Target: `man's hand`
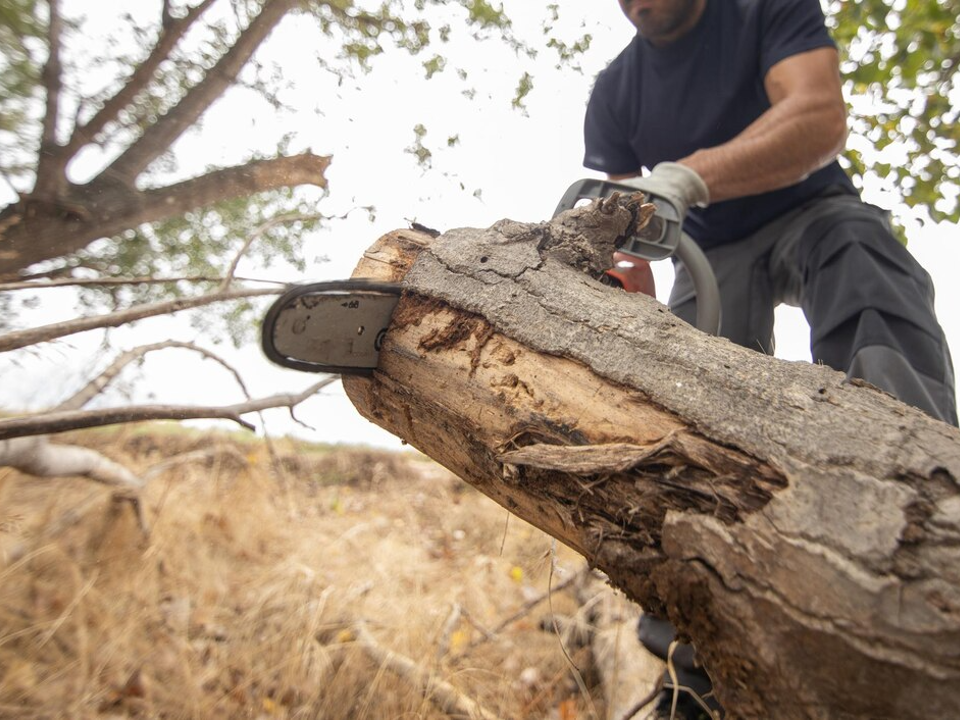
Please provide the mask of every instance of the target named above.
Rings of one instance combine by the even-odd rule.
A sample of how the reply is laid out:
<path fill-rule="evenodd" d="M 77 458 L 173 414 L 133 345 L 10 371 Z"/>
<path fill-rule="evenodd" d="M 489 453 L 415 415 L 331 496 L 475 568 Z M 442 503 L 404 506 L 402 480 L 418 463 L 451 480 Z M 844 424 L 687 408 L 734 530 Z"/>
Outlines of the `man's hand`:
<path fill-rule="evenodd" d="M 684 217 L 691 206 L 707 207 L 711 199 L 707 185 L 697 172 L 691 168 L 676 162 L 662 162 L 654 167 L 651 174 L 645 177 L 634 177 L 616 180 L 620 183 L 671 201 Z"/>

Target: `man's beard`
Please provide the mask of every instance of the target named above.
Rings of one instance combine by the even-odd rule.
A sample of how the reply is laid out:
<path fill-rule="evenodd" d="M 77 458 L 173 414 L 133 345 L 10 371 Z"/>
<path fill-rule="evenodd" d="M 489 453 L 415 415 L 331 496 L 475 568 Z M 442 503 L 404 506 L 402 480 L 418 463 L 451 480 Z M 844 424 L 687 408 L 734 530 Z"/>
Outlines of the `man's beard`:
<path fill-rule="evenodd" d="M 675 39 L 674 34 L 689 22 L 691 16 L 694 12 L 699 0 L 674 0 L 665 7 L 660 7 L 640 13 L 635 17 L 635 23 L 641 36 L 655 43 L 662 39 Z"/>

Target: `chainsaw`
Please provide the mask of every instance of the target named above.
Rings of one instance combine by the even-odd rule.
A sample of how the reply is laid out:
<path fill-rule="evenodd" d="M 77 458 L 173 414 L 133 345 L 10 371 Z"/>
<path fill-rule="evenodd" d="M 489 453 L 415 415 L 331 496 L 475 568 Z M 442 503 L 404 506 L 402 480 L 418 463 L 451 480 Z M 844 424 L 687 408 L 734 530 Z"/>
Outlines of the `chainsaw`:
<path fill-rule="evenodd" d="M 263 350 L 271 361 L 281 366 L 302 371 L 350 375 L 371 375 L 377 366 L 381 347 L 402 290 L 402 284 L 356 278 L 293 285 L 274 302 L 264 318 L 261 337 Z M 697 295 L 697 328 L 707 333 L 718 334 L 720 324 L 720 299 L 716 280 L 708 261 L 694 241 L 682 231 L 681 211 L 667 198 L 649 196 L 656 212 L 638 235 L 628 238 L 618 250 L 621 256 L 636 262 L 635 267 L 646 271 L 648 262 L 675 257 L 685 265 L 693 280 Z M 561 199 L 553 216 L 573 208 L 583 201 L 604 198 L 615 192 L 630 194 L 637 192 L 635 188 L 608 180 L 584 179 L 571 184 Z M 615 267 L 605 273 L 603 282 L 631 291 L 648 289 L 652 286 L 634 281 L 635 275 L 629 268 Z"/>

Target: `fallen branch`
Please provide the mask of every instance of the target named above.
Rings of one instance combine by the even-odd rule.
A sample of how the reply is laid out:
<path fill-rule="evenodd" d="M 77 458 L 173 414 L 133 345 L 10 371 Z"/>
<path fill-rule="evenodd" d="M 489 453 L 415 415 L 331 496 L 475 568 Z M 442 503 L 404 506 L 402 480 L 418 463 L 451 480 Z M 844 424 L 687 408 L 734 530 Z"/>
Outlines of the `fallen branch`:
<path fill-rule="evenodd" d="M 596 578 L 577 587 L 577 595 L 582 607 L 590 616 L 591 633 L 590 640 L 595 668 L 601 680 L 605 701 L 607 717 L 618 720 L 632 717 L 656 698 L 661 686 L 665 663 L 644 648 L 638 640 L 637 625 L 641 612 L 638 606 L 611 588 L 602 580 Z"/>
<path fill-rule="evenodd" d="M 35 435 L 41 435 L 122 423 L 166 419 L 182 420 L 189 419 L 224 419 L 231 420 L 248 429 L 254 429 L 250 423 L 242 419 L 241 415 L 268 409 L 283 407 L 291 409 L 339 378 L 335 376 L 325 379 L 296 394 L 289 393 L 276 395 L 227 406 L 215 407 L 171 405 L 147 405 L 118 408 L 43 413 L 35 416 L 19 417 L 0 420 L 0 440 Z"/>
<path fill-rule="evenodd" d="M 492 629 L 485 630 L 472 623 L 483 634 L 482 638 L 470 642 L 459 655 L 465 654 L 477 646 L 493 639 L 506 628 L 529 614 L 540 604 L 550 598 L 553 593 L 561 592 L 582 578 L 590 570 L 585 567 L 557 585 L 550 588 L 523 604 L 520 609 L 502 621 Z"/>
<path fill-rule="evenodd" d="M 39 477 L 81 476 L 112 487 L 138 491 L 143 487 L 144 481 L 128 469 L 93 450 L 76 446 L 51 444 L 44 437 L 17 437 L 0 440 L 0 466 L 12 467 L 24 473 Z"/>
<path fill-rule="evenodd" d="M 381 667 L 389 670 L 424 693 L 425 697 L 435 704 L 444 712 L 456 717 L 465 717 L 474 720 L 498 720 L 499 716 L 491 712 L 447 682 L 441 680 L 421 668 L 412 659 L 381 646 L 370 634 L 362 623 L 356 623 L 353 628 L 356 644 L 370 659 Z"/>

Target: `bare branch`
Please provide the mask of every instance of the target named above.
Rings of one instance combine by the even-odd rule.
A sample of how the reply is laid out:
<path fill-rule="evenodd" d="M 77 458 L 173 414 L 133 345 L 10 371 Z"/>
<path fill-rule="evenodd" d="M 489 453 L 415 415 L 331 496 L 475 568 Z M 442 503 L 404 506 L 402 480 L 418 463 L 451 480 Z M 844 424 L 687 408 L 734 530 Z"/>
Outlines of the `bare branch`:
<path fill-rule="evenodd" d="M 272 218 L 259 226 L 250 234 L 232 261 L 219 288 L 220 292 L 227 291 L 234 280 L 234 275 L 241 260 L 253 243 L 269 230 L 278 225 L 302 221 L 308 221 L 321 219 L 323 215 L 316 213 L 309 214 L 299 213 Z"/>
<path fill-rule="evenodd" d="M 179 103 L 155 123 L 147 128 L 138 140 L 117 158 L 104 172 L 102 176 L 131 186 L 140 173 L 165 152 L 181 134 L 194 124 L 210 105 L 228 89 L 246 63 L 277 24 L 288 12 L 297 6 L 298 0 L 270 0 L 242 33 L 236 42 L 207 73 L 204 79 L 190 90 Z"/>
<path fill-rule="evenodd" d="M 59 0 L 48 0 L 49 23 L 48 32 L 48 58 L 43 70 L 42 79 L 46 96 L 45 114 L 43 119 L 34 195 L 43 198 L 56 197 L 65 179 L 62 166 L 57 161 L 60 148 L 57 141 L 57 128 L 60 118 L 60 96 L 62 88 L 62 70 L 60 58 L 62 27 Z"/>
<path fill-rule="evenodd" d="M 205 206 L 227 197 L 239 197 L 269 190 L 306 184 L 326 188 L 327 182 L 324 174 L 332 159 L 330 156 L 318 156 L 311 153 L 304 153 L 299 155 L 254 161 L 244 165 L 221 169 L 171 186 L 143 191 L 140 195 L 136 217 L 124 219 L 123 227 L 154 221 L 182 214 L 195 208 Z"/>
<path fill-rule="evenodd" d="M 449 683 L 438 679 L 435 675 L 420 667 L 410 658 L 383 647 L 370 635 L 363 623 L 355 623 L 353 630 L 358 647 L 372 660 L 381 667 L 389 670 L 419 690 L 443 711 L 452 715 L 487 720 L 495 720 L 500 717 L 466 695 Z"/>
<path fill-rule="evenodd" d="M 298 394 L 280 394 L 227 406 L 213 407 L 169 405 L 146 405 L 103 409 L 60 412 L 46 412 L 39 415 L 0 419 L 0 440 L 36 435 L 50 434 L 85 428 L 151 420 L 224 419 L 233 421 L 248 429 L 254 429 L 249 423 L 242 419 L 242 415 L 267 409 L 284 407 L 291 408 L 302 402 L 339 378 L 335 376 L 320 381 Z"/>
<path fill-rule="evenodd" d="M 149 277 L 151 276 L 138 277 L 76 278 L 64 278 L 57 280 L 27 281 L 0 283 L 0 292 L 6 292 L 28 290 L 38 290 L 62 287 L 111 287 L 137 285 L 149 285 L 187 283 L 223 283 L 226 278 L 217 276 Z M 233 279 L 245 282 L 285 285 L 282 281 L 245 277 L 237 277 Z"/>
<path fill-rule="evenodd" d="M 528 601 L 518 610 L 503 620 L 490 630 L 481 630 L 483 637 L 468 644 L 458 655 L 465 654 L 477 646 L 494 638 L 505 629 L 515 622 L 523 618 L 544 601 L 549 599 L 553 593 L 558 593 L 581 580 L 584 575 L 589 572 L 589 568 L 583 568 L 572 575 L 557 585 L 549 588 L 544 592 Z"/>
<path fill-rule="evenodd" d="M 116 119 L 121 111 L 132 103 L 136 96 L 146 88 L 163 62 L 167 59 L 175 46 L 193 24 L 216 0 L 203 0 L 199 5 L 190 9 L 184 17 L 177 19 L 169 15 L 169 3 L 164 3 L 162 27 L 156 44 L 147 58 L 135 68 L 129 79 L 122 84 L 118 92 L 105 103 L 87 123 L 75 129 L 63 152 L 65 160 L 72 158 L 80 148 L 93 140 L 95 136 L 103 130 L 107 124 Z"/>
<path fill-rule="evenodd" d="M 165 349 L 176 348 L 191 350 L 218 363 L 232 374 L 246 397 L 250 398 L 249 393 L 241 376 L 229 363 L 210 351 L 191 343 L 172 340 L 147 345 L 143 345 L 121 353 L 102 373 L 92 380 L 73 396 L 56 406 L 54 410 L 59 411 L 78 410 L 103 391 L 117 376 L 126 366 L 152 352 Z"/>
<path fill-rule="evenodd" d="M 139 490 L 145 483 L 127 468 L 91 449 L 68 445 L 50 444 L 45 437 L 20 437 L 0 441 L 0 466 L 12 467 L 25 473 L 39 477 L 82 476 L 106 485 L 132 490 Z"/>
<path fill-rule="evenodd" d="M 72 320 L 11 332 L 0 337 L 0 352 L 5 352 L 90 330 L 115 327 L 146 318 L 169 314 L 221 302 L 253 297 L 279 294 L 282 290 L 272 289 L 241 289 L 189 298 L 183 298 L 151 304 L 137 306 L 113 313 L 85 318 L 77 318 Z"/>

